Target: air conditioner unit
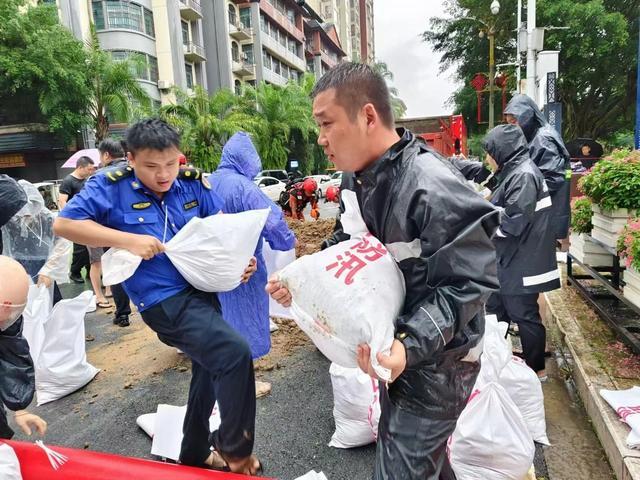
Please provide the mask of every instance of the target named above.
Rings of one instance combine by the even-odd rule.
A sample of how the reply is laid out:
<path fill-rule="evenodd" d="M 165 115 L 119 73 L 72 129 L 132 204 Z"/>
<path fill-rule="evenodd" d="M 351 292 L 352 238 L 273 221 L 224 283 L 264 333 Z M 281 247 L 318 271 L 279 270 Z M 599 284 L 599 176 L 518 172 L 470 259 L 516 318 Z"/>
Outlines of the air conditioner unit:
<path fill-rule="evenodd" d="M 159 80 L 157 83 L 158 88 L 161 90 L 166 90 L 171 88 L 171 83 L 167 81 L 163 80 Z"/>
<path fill-rule="evenodd" d="M 240 21 L 237 25 L 237 27 L 239 30 L 243 30 L 245 29 L 245 25 L 241 22 Z"/>

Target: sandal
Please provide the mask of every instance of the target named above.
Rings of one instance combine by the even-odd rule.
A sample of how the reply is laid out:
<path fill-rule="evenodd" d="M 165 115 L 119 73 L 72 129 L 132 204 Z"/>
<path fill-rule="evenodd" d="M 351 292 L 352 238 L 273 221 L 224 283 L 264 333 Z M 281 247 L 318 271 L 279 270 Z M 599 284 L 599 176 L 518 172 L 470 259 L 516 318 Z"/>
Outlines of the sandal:
<path fill-rule="evenodd" d="M 99 308 L 107 308 L 111 307 L 111 306 L 110 302 L 106 301 L 102 301 L 104 302 L 96 302 L 96 306 Z"/>

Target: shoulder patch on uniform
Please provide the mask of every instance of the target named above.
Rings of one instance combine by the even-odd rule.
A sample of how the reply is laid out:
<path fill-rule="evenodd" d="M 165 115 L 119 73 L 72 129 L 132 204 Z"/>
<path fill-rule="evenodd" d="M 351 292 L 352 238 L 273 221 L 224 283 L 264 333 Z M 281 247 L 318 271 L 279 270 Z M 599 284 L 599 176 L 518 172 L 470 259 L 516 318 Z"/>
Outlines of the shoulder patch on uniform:
<path fill-rule="evenodd" d="M 202 170 L 201 170 L 197 168 L 181 168 L 179 172 L 178 178 L 186 180 L 199 180 L 202 176 Z"/>
<path fill-rule="evenodd" d="M 115 183 L 127 178 L 131 177 L 134 173 L 132 167 L 122 167 L 113 169 L 105 171 L 105 175 L 110 182 Z"/>
<path fill-rule="evenodd" d="M 138 210 L 140 210 L 148 208 L 151 206 L 151 202 L 140 202 L 132 204 L 132 208 Z"/>

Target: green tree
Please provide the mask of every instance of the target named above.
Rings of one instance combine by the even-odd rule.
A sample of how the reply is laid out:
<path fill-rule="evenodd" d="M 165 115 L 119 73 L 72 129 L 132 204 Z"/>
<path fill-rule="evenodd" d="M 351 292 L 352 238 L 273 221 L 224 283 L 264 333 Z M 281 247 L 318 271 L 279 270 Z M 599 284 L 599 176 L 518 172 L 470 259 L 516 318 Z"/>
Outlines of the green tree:
<path fill-rule="evenodd" d="M 130 120 L 135 112 L 141 109 L 151 111 L 151 101 L 146 92 L 138 82 L 136 72 L 142 68 L 146 68 L 143 57 L 135 56 L 122 60 L 115 60 L 110 53 L 101 49 L 95 29 L 92 24 L 90 38 L 87 43 L 88 59 L 87 64 L 90 86 L 90 99 L 88 103 L 88 109 L 91 123 L 95 130 L 96 141 L 99 142 L 108 136 L 110 117 L 125 122 Z"/>
<path fill-rule="evenodd" d="M 56 133 L 67 142 L 73 140 L 86 120 L 85 107 L 89 97 L 89 92 L 85 64 L 87 57 L 81 42 L 77 41 L 67 29 L 60 25 L 55 6 L 48 5 L 28 6 L 25 0 L 1 0 L 0 5 L 0 99 L 0 110 L 11 123 L 30 123 L 36 121 L 47 123 L 50 131 Z"/>
<path fill-rule="evenodd" d="M 397 88 L 392 85 L 394 79 L 394 75 L 389 69 L 387 63 L 380 61 L 375 61 L 371 66 L 375 72 L 379 74 L 384 78 L 388 85 L 391 100 L 391 104 L 395 119 L 399 119 L 403 117 L 406 112 L 407 107 L 403 100 L 399 96 L 399 92 Z"/>
<path fill-rule="evenodd" d="M 256 131 L 257 122 L 247 114 L 241 111 L 242 99 L 234 94 L 231 90 L 225 89 L 219 90 L 210 96 L 201 86 L 195 86 L 193 95 L 189 95 L 182 91 L 176 90 L 176 103 L 160 107 L 160 116 L 176 127 L 181 133 L 181 148 L 192 164 L 209 172 L 215 171 L 219 163 L 223 147 L 229 137 L 238 131 L 243 130 L 252 133 Z"/>
<path fill-rule="evenodd" d="M 610 135 L 620 129 L 629 128 L 633 113 L 629 107 L 635 94 L 634 78 L 636 66 L 637 21 L 638 1 L 612 0 L 538 0 L 538 24 L 544 26 L 567 26 L 568 30 L 551 30 L 546 32 L 545 49 L 560 50 L 560 99 L 565 108 L 564 134 L 567 139 L 585 135 L 596 138 Z M 496 26 L 496 64 L 511 62 L 515 59 L 516 0 L 502 0 L 499 16 L 490 16 L 488 2 L 483 0 L 447 0 L 447 18 L 431 18 L 431 28 L 422 36 L 442 55 L 441 68 L 446 69 L 453 66 L 463 86 L 454 93 L 450 101 L 462 113 L 473 131 L 476 105 L 475 92 L 468 84 L 475 73 L 488 71 L 488 48 L 486 35 L 480 39 L 477 34 L 485 28 L 479 20 Z"/>

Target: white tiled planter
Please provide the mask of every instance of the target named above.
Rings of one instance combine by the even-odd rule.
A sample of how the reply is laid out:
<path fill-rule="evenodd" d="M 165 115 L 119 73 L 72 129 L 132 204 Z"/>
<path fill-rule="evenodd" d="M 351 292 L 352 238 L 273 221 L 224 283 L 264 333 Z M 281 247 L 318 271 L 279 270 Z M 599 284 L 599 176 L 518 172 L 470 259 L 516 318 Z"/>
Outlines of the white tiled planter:
<path fill-rule="evenodd" d="M 593 242 L 589 237 L 584 234 L 571 234 L 570 239 L 570 244 L 569 253 L 579 261 L 584 264 L 594 267 L 609 267 L 613 266 L 613 256 L 605 250 L 599 245 Z"/>
<path fill-rule="evenodd" d="M 592 205 L 592 210 L 594 213 L 592 217 L 593 228 L 591 236 L 595 239 L 612 248 L 616 248 L 618 238 L 620 233 L 628 222 L 628 218 L 635 215 L 635 211 L 624 209 L 618 209 L 611 211 L 603 211 L 597 205 Z"/>
<path fill-rule="evenodd" d="M 624 273 L 624 277 L 625 285 L 623 289 L 623 293 L 626 299 L 638 307 L 640 307 L 640 273 L 632 268 L 627 268 Z"/>

